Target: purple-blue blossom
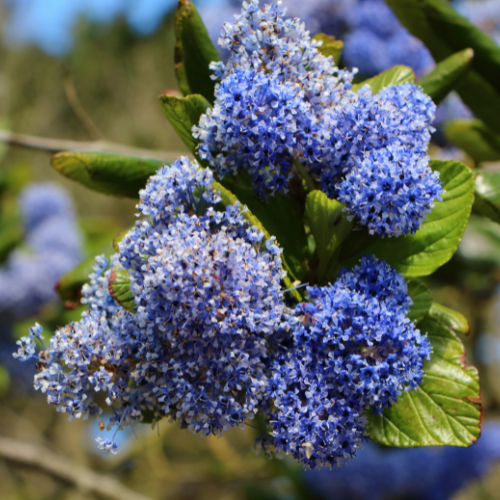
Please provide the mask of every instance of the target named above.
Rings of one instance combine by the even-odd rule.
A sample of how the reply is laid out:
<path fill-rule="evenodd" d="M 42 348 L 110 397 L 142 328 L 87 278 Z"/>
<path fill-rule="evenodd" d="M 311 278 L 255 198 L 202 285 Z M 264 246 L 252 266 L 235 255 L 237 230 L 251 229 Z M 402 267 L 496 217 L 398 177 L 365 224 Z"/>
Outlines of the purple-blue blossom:
<path fill-rule="evenodd" d="M 439 181 L 428 167 L 427 149 L 430 139 L 436 105 L 416 85 L 408 84 L 384 88 L 374 96 L 367 84 L 356 93 L 350 88 L 354 73 L 336 68 L 332 58 L 325 57 L 318 50 L 319 42 L 312 39 L 299 19 L 284 19 L 285 11 L 279 4 L 260 7 L 258 0 L 243 4 L 242 13 L 233 24 L 227 23 L 223 26 L 219 43 L 231 54 L 226 62 L 211 63 L 215 78 L 221 81 L 216 86 L 214 107 L 208 110 L 193 129 L 193 135 L 200 140 L 198 151 L 201 158 L 206 160 L 219 176 L 235 175 L 242 171 L 249 173 L 254 191 L 262 197 L 288 191 L 290 177 L 297 175 L 296 164 L 300 161 L 330 198 L 337 198 L 343 188 L 343 201 L 361 225 L 368 225 L 370 232 L 393 236 L 415 232 L 442 191 Z M 359 173 L 375 166 L 369 159 L 375 157 L 380 164 L 382 154 L 384 166 L 399 183 L 403 180 L 404 188 L 397 185 L 390 200 L 382 205 L 376 201 L 373 205 L 366 187 L 357 181 Z M 391 150 L 405 151 L 397 154 L 382 153 Z"/>
<path fill-rule="evenodd" d="M 332 466 L 354 457 L 362 442 L 365 432 L 365 421 L 363 415 L 369 408 L 378 413 L 395 403 L 402 392 L 415 389 L 421 382 L 423 375 L 423 361 L 429 358 L 431 350 L 430 343 L 407 317 L 411 301 L 404 278 L 384 262 L 365 255 L 361 260 L 360 265 L 351 270 L 343 269 L 334 284 L 323 287 L 308 287 L 309 301 L 296 307 L 297 324 L 291 329 L 291 337 L 285 349 L 279 350 L 273 363 L 273 375 L 270 381 L 270 394 L 274 399 L 274 412 L 269 419 L 276 448 L 291 455 L 309 467 Z"/>

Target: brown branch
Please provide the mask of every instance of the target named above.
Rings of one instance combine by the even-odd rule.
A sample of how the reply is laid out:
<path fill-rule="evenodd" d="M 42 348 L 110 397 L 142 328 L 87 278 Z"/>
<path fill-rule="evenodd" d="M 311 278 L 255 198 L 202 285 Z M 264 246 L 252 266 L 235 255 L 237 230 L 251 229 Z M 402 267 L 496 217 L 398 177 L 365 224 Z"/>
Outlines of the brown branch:
<path fill-rule="evenodd" d="M 89 137 L 95 140 L 102 140 L 104 136 L 97 127 L 85 110 L 79 99 L 72 77 L 67 70 L 63 70 L 63 85 L 67 100 L 75 115 L 80 122 L 85 131 L 88 133 Z"/>
<path fill-rule="evenodd" d="M 53 477 L 73 485 L 83 492 L 95 493 L 111 500 L 151 500 L 150 498 L 137 493 L 123 485 L 115 479 L 94 472 L 80 465 L 71 462 L 67 459 L 43 447 L 8 438 L 0 437 L 0 456 L 7 460 L 45 472 Z"/>
<path fill-rule="evenodd" d="M 8 131 L 0 130 L 0 143 L 4 143 L 12 146 L 43 151 L 53 154 L 64 151 L 97 151 L 136 156 L 143 158 L 152 158 L 171 163 L 180 156 L 185 155 L 185 153 L 155 150 L 147 150 L 110 142 L 104 140 L 94 141 L 79 141 L 48 138 L 15 133 Z"/>

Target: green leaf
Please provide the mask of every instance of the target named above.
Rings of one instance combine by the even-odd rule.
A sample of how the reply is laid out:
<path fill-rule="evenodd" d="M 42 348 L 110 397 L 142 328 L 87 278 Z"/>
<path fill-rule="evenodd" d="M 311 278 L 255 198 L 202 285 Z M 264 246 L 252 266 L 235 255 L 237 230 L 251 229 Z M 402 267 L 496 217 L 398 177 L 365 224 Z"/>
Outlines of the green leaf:
<path fill-rule="evenodd" d="M 175 70 L 180 89 L 184 95 L 201 94 L 211 104 L 214 100 L 215 81 L 211 79 L 212 72 L 208 69 L 211 62 L 220 60 L 219 56 L 201 19 L 193 3 L 188 0 L 179 0 L 175 18 L 175 34 L 176 40 L 174 54 Z"/>
<path fill-rule="evenodd" d="M 224 186 L 215 181 L 213 183 L 213 188 L 220 191 L 222 200 L 222 204 L 226 207 L 234 204 L 240 200 L 228 189 Z M 264 238 L 267 240 L 271 238 L 271 234 L 269 232 L 259 219 L 248 209 L 242 213 L 243 218 L 250 224 L 260 229 L 264 234 Z M 289 289 L 293 288 L 293 283 L 292 279 L 296 279 L 294 273 L 289 263 L 286 255 L 282 253 L 282 260 L 284 269 L 286 270 L 288 274 L 283 281 L 285 285 Z M 302 299 L 300 294 L 296 289 L 289 292 L 299 303 Z"/>
<path fill-rule="evenodd" d="M 135 310 L 136 306 L 133 295 L 130 289 L 130 283 L 131 283 L 128 270 L 113 268 L 110 275 L 108 283 L 108 288 L 109 292 L 115 301 L 121 305 L 126 309 L 132 312 Z"/>
<path fill-rule="evenodd" d="M 426 0 L 386 0 L 404 26 L 408 29 L 411 34 L 422 40 L 430 51 L 434 59 L 439 62 L 449 57 L 462 48 L 472 48 L 475 53 L 474 62 L 477 62 L 477 48 L 471 44 L 458 48 L 454 48 L 441 38 L 439 33 L 431 24 L 423 7 Z M 456 89 L 465 104 L 469 107 L 476 117 L 482 120 L 492 129 L 500 133 L 500 121 L 498 117 L 500 113 L 500 94 L 496 92 L 495 87 L 477 72 L 473 63 L 471 69 Z"/>
<path fill-rule="evenodd" d="M 428 215 L 420 229 L 413 235 L 394 238 L 382 238 L 378 236 L 371 236 L 365 231 L 356 231 L 351 233 L 342 246 L 339 258 L 339 267 L 352 267 L 358 263 L 362 255 L 372 254 L 385 261 L 408 278 L 429 275 L 449 260 L 455 252 L 461 240 L 470 214 L 474 196 L 474 183 L 472 173 L 469 168 L 457 161 L 443 161 L 435 160 L 430 163 L 432 168 L 440 173 L 440 177 L 445 191 L 442 196 L 442 201 L 436 203 L 432 213 Z"/>
<path fill-rule="evenodd" d="M 160 160 L 140 158 L 109 153 L 93 152 L 62 152 L 53 156 L 51 162 L 53 167 L 62 175 L 83 185 L 92 190 L 119 197 L 139 198 L 139 190 L 144 188 L 149 177 L 154 174 L 164 164 Z"/>
<path fill-rule="evenodd" d="M 446 127 L 445 131 L 446 139 L 451 143 L 463 150 L 476 162 L 491 161 L 496 161 L 500 160 L 500 135 L 488 127 L 480 119 L 462 119 L 450 122 Z"/>
<path fill-rule="evenodd" d="M 408 83 L 415 83 L 415 74 L 411 68 L 403 65 L 397 65 L 371 78 L 352 86 L 354 92 L 356 92 L 362 87 L 367 84 L 369 85 L 373 93 L 376 94 L 381 90 L 386 87 Z"/>
<path fill-rule="evenodd" d="M 500 73 L 500 48 L 494 40 L 473 23 L 463 17 L 445 0 L 418 0 L 431 29 L 455 52 L 469 48 L 473 49 L 475 54 L 472 67 L 499 92 L 500 88 L 498 77 Z"/>
<path fill-rule="evenodd" d="M 500 172 L 484 171 L 478 171 L 475 175 L 475 194 L 474 211 L 483 215 L 500 224 Z"/>
<path fill-rule="evenodd" d="M 305 272 L 302 263 L 308 243 L 303 222 L 304 215 L 302 206 L 291 196 L 278 193 L 264 201 L 254 193 L 250 183 L 250 176 L 245 173 L 241 173 L 236 176 L 225 176 L 221 184 L 235 194 L 238 199 L 250 209 L 270 234 L 275 236 L 278 242 L 284 251 L 284 256 L 293 275 L 293 279 L 301 279 Z"/>
<path fill-rule="evenodd" d="M 315 240 L 319 261 L 318 274 L 317 278 L 320 285 L 326 284 L 330 279 L 333 265 L 334 266 L 339 247 L 349 234 L 354 224 L 347 220 L 347 215 L 344 211 L 345 205 L 335 200 L 331 200 L 321 191 L 315 190 L 308 194 L 306 201 L 306 210 L 310 228 Z"/>
<path fill-rule="evenodd" d="M 430 318 L 439 322 L 444 326 L 452 330 L 456 333 L 460 333 L 466 335 L 470 333 L 470 327 L 467 319 L 459 312 L 439 304 L 433 303 L 429 311 L 429 316 Z"/>
<path fill-rule="evenodd" d="M 413 303 L 410 307 L 409 318 L 413 321 L 420 321 L 430 310 L 432 303 L 432 296 L 427 286 L 422 282 L 418 280 L 411 280 L 408 284 L 408 291 Z"/>
<path fill-rule="evenodd" d="M 200 118 L 211 105 L 202 95 L 196 94 L 181 98 L 168 94 L 163 94 L 159 97 L 164 113 L 176 132 L 192 154 L 196 156 L 196 148 L 198 141 L 192 135 L 192 126 L 198 125 Z"/>
<path fill-rule="evenodd" d="M 321 41 L 322 45 L 318 49 L 323 55 L 327 57 L 332 56 L 335 63 L 338 66 L 343 47 L 343 42 L 337 39 L 333 36 L 322 33 L 317 33 L 313 38 L 314 40 Z"/>
<path fill-rule="evenodd" d="M 393 407 L 385 410 L 382 415 L 368 414 L 368 435 L 375 441 L 383 445 L 401 447 L 436 446 L 448 445 L 465 447 L 474 443 L 479 438 L 482 415 L 479 390 L 479 379 L 477 371 L 474 367 L 465 367 L 463 363 L 465 352 L 462 344 L 453 332 L 434 319 L 427 317 L 419 323 L 419 329 L 427 334 L 433 349 L 430 360 L 424 362 L 425 375 L 422 384 L 417 390 L 404 393 Z"/>
<path fill-rule="evenodd" d="M 425 93 L 431 97 L 437 105 L 453 90 L 466 74 L 470 67 L 474 54 L 473 49 L 466 49 L 445 59 L 436 65 L 436 67 L 421 79 L 418 81 L 418 85 L 421 86 Z"/>

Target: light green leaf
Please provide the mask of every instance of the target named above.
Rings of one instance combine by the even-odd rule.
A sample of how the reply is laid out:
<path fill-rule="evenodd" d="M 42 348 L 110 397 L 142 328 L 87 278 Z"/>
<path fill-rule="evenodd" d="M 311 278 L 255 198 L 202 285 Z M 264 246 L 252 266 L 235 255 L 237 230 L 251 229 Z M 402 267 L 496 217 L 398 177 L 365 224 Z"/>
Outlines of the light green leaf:
<path fill-rule="evenodd" d="M 466 335 L 470 333 L 470 327 L 467 319 L 459 312 L 436 303 L 433 303 L 429 311 L 429 316 L 430 318 L 439 322 L 444 326 L 454 331 L 454 332 Z"/>
<path fill-rule="evenodd" d="M 310 228 L 315 240 L 319 261 L 317 280 L 320 285 L 328 283 L 339 247 L 349 234 L 354 224 L 347 220 L 347 215 L 344 211 L 345 206 L 338 201 L 329 199 L 323 192 L 316 190 L 308 194 L 306 201 L 306 210 Z"/>
<path fill-rule="evenodd" d="M 376 94 L 381 90 L 386 87 L 408 83 L 415 83 L 415 75 L 412 69 L 406 66 L 399 65 L 391 68 L 369 79 L 357 84 L 353 85 L 353 91 L 356 92 L 362 87 L 367 84 L 369 85 L 373 93 Z"/>
<path fill-rule="evenodd" d="M 500 160 L 500 135 L 488 127 L 480 119 L 463 119 L 450 122 L 446 127 L 445 134 L 448 141 L 464 151 L 476 162 L 491 161 L 496 161 Z"/>
<path fill-rule="evenodd" d="M 425 93 L 431 97 L 436 104 L 439 104 L 461 81 L 469 69 L 474 53 L 472 49 L 466 49 L 449 57 L 438 63 L 434 69 L 425 75 L 422 79 L 418 81 L 418 85 L 421 86 Z"/>
<path fill-rule="evenodd" d="M 425 376 L 421 385 L 417 390 L 404 393 L 393 407 L 385 410 L 382 415 L 368 414 L 368 433 L 371 439 L 383 445 L 401 447 L 436 446 L 448 445 L 466 447 L 474 443 L 480 435 L 482 414 L 479 392 L 480 388 L 477 370 L 473 367 L 465 367 L 463 363 L 465 352 L 462 344 L 453 332 L 434 319 L 427 317 L 419 323 L 419 329 L 427 334 L 433 349 L 430 360 L 424 363 Z"/>
<path fill-rule="evenodd" d="M 200 118 L 211 105 L 202 95 L 194 94 L 181 98 L 168 94 L 161 94 L 160 100 L 164 113 L 176 132 L 192 154 L 196 156 L 196 148 L 198 141 L 192 135 L 192 126 L 198 125 Z"/>
<path fill-rule="evenodd" d="M 123 269 L 113 268 L 110 275 L 108 283 L 108 289 L 114 300 L 128 310 L 132 312 L 135 310 L 136 306 L 133 295 L 130 289 L 130 284 L 129 271 Z"/>
<path fill-rule="evenodd" d="M 432 168 L 440 173 L 440 177 L 445 191 L 442 196 L 442 201 L 436 203 L 432 213 L 428 215 L 420 229 L 413 235 L 394 238 L 382 238 L 378 236 L 371 236 L 365 231 L 352 232 L 343 244 L 338 261 L 340 267 L 352 267 L 358 263 L 361 256 L 373 254 L 386 262 L 408 278 L 429 275 L 449 260 L 455 252 L 461 240 L 470 214 L 474 196 L 474 183 L 472 173 L 469 168 L 457 161 L 443 161 L 435 160 L 430 163 Z"/>
<path fill-rule="evenodd" d="M 337 39 L 333 36 L 322 33 L 317 33 L 312 39 L 323 42 L 321 46 L 318 48 L 321 53 L 322 54 L 327 57 L 332 56 L 335 63 L 338 66 L 343 47 L 343 42 Z"/>
<path fill-rule="evenodd" d="M 413 303 L 410 307 L 409 318 L 413 321 L 420 321 L 428 313 L 432 303 L 432 296 L 427 286 L 419 280 L 411 280 L 408 284 L 408 291 Z"/>
<path fill-rule="evenodd" d="M 475 174 L 475 194 L 474 211 L 489 218 L 495 222 L 500 223 L 500 172 L 484 171 L 477 171 Z"/>
<path fill-rule="evenodd" d="M 53 167 L 62 175 L 83 185 L 89 189 L 110 195 L 120 197 L 139 198 L 139 190 L 144 188 L 149 177 L 154 174 L 164 164 L 161 160 L 147 159 L 110 153 L 94 152 L 62 152 L 53 156 L 51 162 Z"/>
<path fill-rule="evenodd" d="M 184 95 L 200 94 L 210 103 L 214 101 L 214 95 L 215 81 L 211 79 L 212 73 L 208 67 L 211 62 L 220 60 L 219 56 L 201 19 L 192 1 L 186 0 L 180 0 L 176 12 L 174 29 L 176 40 L 174 54 L 175 70 L 180 89 Z"/>

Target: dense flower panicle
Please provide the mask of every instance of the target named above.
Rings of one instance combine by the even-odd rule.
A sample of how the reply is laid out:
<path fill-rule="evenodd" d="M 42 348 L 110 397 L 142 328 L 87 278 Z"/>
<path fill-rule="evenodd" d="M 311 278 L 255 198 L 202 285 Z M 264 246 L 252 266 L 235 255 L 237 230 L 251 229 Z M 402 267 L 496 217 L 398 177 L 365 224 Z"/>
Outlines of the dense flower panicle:
<path fill-rule="evenodd" d="M 350 193 L 343 198 L 354 216 L 360 215 L 359 222 L 366 224 L 366 217 L 362 216 L 365 208 L 373 221 L 369 229 L 387 235 L 414 232 L 441 193 L 440 183 L 425 183 L 417 187 L 421 172 L 412 172 L 413 166 L 425 163 L 436 106 L 417 86 L 410 84 L 385 88 L 375 95 L 367 85 L 356 93 L 351 90 L 352 73 L 338 70 L 332 58 L 325 57 L 318 50 L 319 42 L 312 40 L 299 19 L 283 19 L 284 11 L 279 5 L 267 5 L 261 9 L 257 0 L 243 4 L 242 13 L 234 24 L 224 24 L 220 44 L 232 53 L 227 62 L 214 63 L 215 77 L 221 80 L 215 91 L 216 102 L 193 129 L 194 136 L 200 139 L 199 151 L 221 177 L 243 171 L 250 173 L 254 189 L 261 197 L 287 190 L 289 178 L 295 171 L 294 162 L 300 162 L 320 182 L 322 190 L 331 198 L 337 198 L 341 184 L 351 172 L 355 175 L 366 166 L 366 158 L 374 151 L 405 146 L 405 154 L 397 156 L 397 161 L 387 154 L 383 163 L 404 178 L 407 189 L 431 189 L 424 195 L 428 202 L 422 206 L 407 200 L 395 200 L 399 211 L 397 217 L 378 206 L 370 206 L 369 197 L 363 198 L 363 208 L 348 205 L 364 193 Z"/>
<path fill-rule="evenodd" d="M 45 306 L 58 300 L 54 287 L 61 276 L 78 264 L 82 257 L 82 238 L 76 222 L 74 210 L 69 196 L 60 188 L 49 183 L 40 183 L 28 187 L 21 193 L 19 203 L 25 230 L 25 238 L 26 248 L 19 248 L 13 251 L 5 263 L 0 269 L 0 312 L 16 318 L 24 318 L 35 315 Z"/>
<path fill-rule="evenodd" d="M 262 232 L 244 222 L 239 205 L 234 205 L 221 214 L 208 206 L 204 214 L 180 214 L 167 225 L 156 224 L 154 220 L 144 220 L 121 241 L 119 254 L 121 266 L 130 270 L 131 286 L 137 306 L 136 318 L 145 332 L 141 350 L 148 361 L 137 368 L 137 375 L 149 383 L 142 389 L 164 414 L 169 414 L 202 435 L 222 432 L 231 426 L 241 425 L 247 417 L 251 419 L 266 396 L 267 379 L 264 372 L 266 355 L 266 338 L 280 325 L 285 309 L 280 291 L 281 269 L 280 250 L 272 239 L 264 244 Z M 177 162 L 171 167 L 165 167 L 149 180 L 148 186 L 152 192 L 161 193 L 167 171 L 177 168 Z M 139 206 L 141 212 L 152 210 L 144 197 Z M 154 202 L 160 206 L 165 202 L 159 196 Z"/>
<path fill-rule="evenodd" d="M 465 485 L 471 481 L 485 475 L 500 458 L 500 425 L 496 422 L 488 422 L 483 425 L 482 434 L 478 441 L 469 448 L 447 447 L 433 447 L 413 449 L 390 449 L 378 446 L 371 442 L 366 443 L 363 450 L 359 451 L 357 457 L 340 469 L 335 469 L 328 471 L 308 471 L 305 475 L 305 483 L 320 498 L 331 500 L 333 491 L 335 500 L 386 500 L 390 498 L 411 498 L 415 500 L 448 500 Z"/>
<path fill-rule="evenodd" d="M 276 447 L 292 455 L 311 468 L 320 465 L 332 466 L 354 456 L 364 434 L 363 414 L 369 407 L 378 413 L 395 403 L 401 392 L 414 389 L 421 383 L 423 360 L 430 357 L 430 343 L 407 318 L 411 301 L 404 278 L 388 265 L 372 257 L 363 257 L 360 265 L 352 270 L 342 270 L 334 285 L 308 288 L 310 302 L 298 305 L 296 312 L 301 325 L 293 329 L 293 348 L 283 353 L 274 363 L 271 390 L 276 410 L 270 420 Z"/>
<path fill-rule="evenodd" d="M 372 234 L 376 233 L 385 236 L 396 236 L 415 233 L 421 225 L 426 214 L 430 213 L 436 200 L 440 199 L 442 189 L 438 173 L 430 170 L 428 157 L 414 158 L 407 147 L 388 147 L 387 149 L 372 151 L 368 153 L 360 166 L 352 169 L 340 185 L 338 199 L 349 207 L 349 211 Z M 402 169 L 397 166 L 402 163 L 409 165 L 409 169 Z"/>
<path fill-rule="evenodd" d="M 280 281 L 283 276 L 279 248 L 273 239 L 265 241 L 261 231 L 245 222 L 239 204 L 227 207 L 224 212 L 216 212 L 213 205 L 219 202 L 220 196 L 212 187 L 212 173 L 198 169 L 196 164 L 182 157 L 169 167 L 161 168 L 141 193 L 140 212 L 147 217 L 120 241 L 120 250 L 110 264 L 102 257 L 97 259 L 89 284 L 82 288 L 83 301 L 89 307 L 80 320 L 56 331 L 47 348 L 37 355 L 34 341 L 42 334 L 38 326 L 19 343 L 18 357 L 39 359 L 39 373 L 35 379 L 35 387 L 46 393 L 48 401 L 71 418 L 99 414 L 102 410 L 95 401 L 95 394 L 102 391 L 114 412 L 110 425 L 119 428 L 141 421 L 143 410 L 152 411 L 157 417 L 168 416 L 201 435 L 218 434 L 253 417 L 259 407 L 267 404 L 267 340 L 279 327 L 286 312 L 280 289 Z M 108 290 L 112 273 L 124 267 L 129 271 L 136 309 L 131 313 L 116 302 Z M 113 452 L 117 449 L 114 440 L 99 440 L 99 448 Z"/>

